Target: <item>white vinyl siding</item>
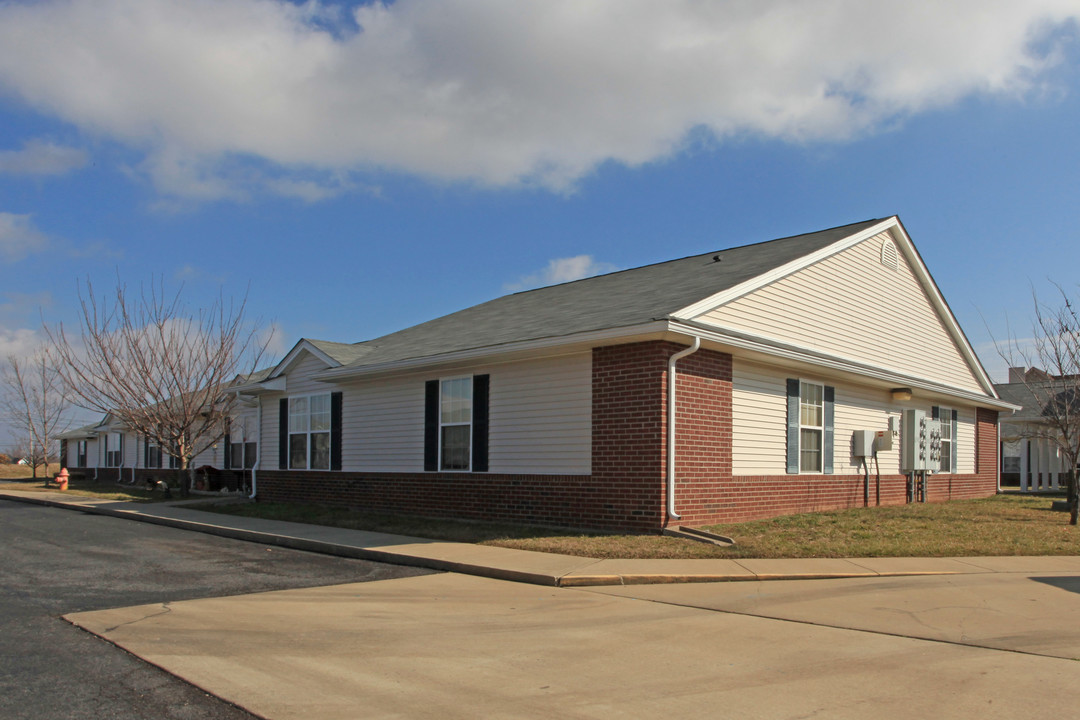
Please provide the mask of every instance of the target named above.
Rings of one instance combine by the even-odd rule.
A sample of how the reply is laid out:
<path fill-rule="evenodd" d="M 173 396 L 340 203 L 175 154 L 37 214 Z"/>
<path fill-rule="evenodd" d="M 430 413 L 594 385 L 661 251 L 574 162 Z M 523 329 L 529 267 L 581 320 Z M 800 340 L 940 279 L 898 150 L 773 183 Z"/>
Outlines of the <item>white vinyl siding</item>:
<path fill-rule="evenodd" d="M 883 233 L 696 318 L 700 321 L 799 346 L 854 361 L 980 393 L 982 389 L 904 257 L 895 271 L 882 265 L 880 257 L 881 243 L 889 234 Z"/>
<path fill-rule="evenodd" d="M 786 472 L 786 379 L 793 373 L 769 367 L 736 361 L 733 366 L 732 411 L 732 473 L 737 476 L 756 475 L 779 476 Z M 834 424 L 834 475 L 860 475 L 865 471 L 850 452 L 854 430 L 886 430 L 889 416 L 899 417 L 905 407 L 918 407 L 929 412 L 933 403 L 895 403 L 887 390 L 826 381 L 835 387 Z M 975 473 L 975 408 L 958 407 L 958 474 Z M 894 443 L 894 450 L 878 452 L 878 462 L 882 474 L 899 474 L 899 443 Z"/>
<path fill-rule="evenodd" d="M 591 352 L 567 357 L 491 367 L 491 394 L 489 425 L 489 471 L 495 473 L 591 474 L 591 447 L 592 375 Z"/>
<path fill-rule="evenodd" d="M 266 443 L 263 453 L 263 466 L 277 468 L 278 398 L 294 395 L 342 390 L 342 470 L 346 472 L 423 472 L 425 380 L 438 376 L 442 378 L 490 374 L 489 427 L 489 472 L 513 474 L 589 474 L 591 470 L 591 351 L 560 357 L 503 364 L 468 366 L 434 373 L 419 372 L 333 386 L 310 379 L 311 374 L 324 370 L 326 365 L 309 355 L 296 362 L 287 375 L 287 392 L 264 395 L 263 438 Z"/>

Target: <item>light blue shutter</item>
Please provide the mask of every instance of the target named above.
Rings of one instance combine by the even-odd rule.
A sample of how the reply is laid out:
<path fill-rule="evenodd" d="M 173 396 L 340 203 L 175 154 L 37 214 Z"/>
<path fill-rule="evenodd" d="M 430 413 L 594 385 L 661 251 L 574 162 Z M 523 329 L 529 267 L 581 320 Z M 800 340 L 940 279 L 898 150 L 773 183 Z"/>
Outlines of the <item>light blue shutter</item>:
<path fill-rule="evenodd" d="M 825 386 L 823 396 L 824 401 L 823 406 L 824 419 L 823 438 L 823 465 L 822 469 L 824 474 L 832 474 L 834 470 L 834 417 L 835 391 L 834 387 Z"/>
<path fill-rule="evenodd" d="M 958 456 L 958 438 L 957 433 L 958 427 L 958 418 L 957 409 L 952 410 L 951 424 L 952 426 L 951 433 L 951 457 L 950 468 L 952 473 L 956 474 L 958 470 L 957 462 Z"/>
<path fill-rule="evenodd" d="M 787 473 L 795 474 L 799 473 L 799 440 L 800 418 L 800 381 L 796 379 L 787 379 L 787 451 L 786 455 L 787 465 Z"/>

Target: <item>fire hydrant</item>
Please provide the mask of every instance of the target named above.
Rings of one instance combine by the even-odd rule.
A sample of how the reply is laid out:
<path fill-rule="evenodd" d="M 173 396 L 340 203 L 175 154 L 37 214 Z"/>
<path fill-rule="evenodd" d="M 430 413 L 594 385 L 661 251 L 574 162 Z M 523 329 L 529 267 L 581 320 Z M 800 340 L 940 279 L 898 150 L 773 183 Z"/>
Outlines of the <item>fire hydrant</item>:
<path fill-rule="evenodd" d="M 62 468 L 56 477 L 55 481 L 61 491 L 65 491 L 68 489 L 69 475 L 67 468 Z"/>

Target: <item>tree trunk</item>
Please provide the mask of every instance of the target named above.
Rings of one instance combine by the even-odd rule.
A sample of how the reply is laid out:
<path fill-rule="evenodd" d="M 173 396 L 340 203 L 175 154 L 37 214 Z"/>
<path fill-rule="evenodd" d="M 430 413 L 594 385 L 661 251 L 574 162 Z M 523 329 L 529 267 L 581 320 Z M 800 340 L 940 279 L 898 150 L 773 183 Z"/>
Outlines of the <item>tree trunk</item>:
<path fill-rule="evenodd" d="M 1067 498 L 1070 516 L 1069 520 L 1069 524 L 1074 526 L 1078 524 L 1078 514 L 1080 514 L 1080 490 L 1075 469 L 1071 469 L 1066 475 L 1067 483 Z"/>

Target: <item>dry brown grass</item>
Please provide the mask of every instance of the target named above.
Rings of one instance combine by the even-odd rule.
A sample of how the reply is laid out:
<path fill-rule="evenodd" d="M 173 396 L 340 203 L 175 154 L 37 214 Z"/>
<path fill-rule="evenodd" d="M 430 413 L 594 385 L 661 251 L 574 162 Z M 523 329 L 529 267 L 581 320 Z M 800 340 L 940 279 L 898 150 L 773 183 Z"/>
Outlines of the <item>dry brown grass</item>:
<path fill-rule="evenodd" d="M 32 478 L 32 470 L 27 466 L 6 463 L 0 465 L 0 480 L 23 480 Z M 44 468 L 39 468 L 38 472 L 39 478 L 43 476 L 44 472 Z M 58 471 L 58 466 L 52 465 L 49 469 L 54 472 Z"/>
<path fill-rule="evenodd" d="M 120 501 L 137 502 L 158 502 L 165 499 L 160 491 L 148 492 L 144 487 L 120 485 L 110 481 L 96 481 L 91 478 L 84 478 L 74 475 L 69 483 L 67 494 L 88 497 Z M 43 471 L 39 468 L 39 479 L 32 480 L 29 469 L 23 474 L 14 473 L 0 474 L 0 489 L 24 492 L 54 492 L 59 491 L 55 484 L 47 484 L 41 476 Z M 58 466 L 51 466 L 50 479 L 58 471 Z M 15 467 L 5 465 L 0 468 Z"/>
<path fill-rule="evenodd" d="M 981 500 L 814 513 L 740 524 L 714 526 L 710 529 L 737 540 L 734 548 L 723 548 L 686 540 L 650 535 L 611 535 L 578 533 L 523 526 L 436 520 L 352 511 L 342 508 L 264 503 L 204 508 L 213 511 L 430 538 L 598 558 L 751 558 L 1006 556 L 1011 555 L 1080 555 L 1080 528 L 1067 526 L 1067 514 L 1050 510 L 1051 498 L 999 496 Z"/>

